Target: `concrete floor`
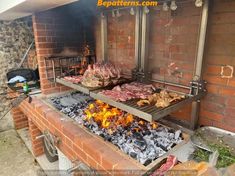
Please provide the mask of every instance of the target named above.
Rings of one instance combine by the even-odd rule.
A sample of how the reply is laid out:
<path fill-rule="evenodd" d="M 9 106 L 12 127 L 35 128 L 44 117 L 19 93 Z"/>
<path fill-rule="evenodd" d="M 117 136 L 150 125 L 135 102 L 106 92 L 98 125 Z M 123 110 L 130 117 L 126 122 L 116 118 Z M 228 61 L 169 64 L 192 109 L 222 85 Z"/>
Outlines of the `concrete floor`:
<path fill-rule="evenodd" d="M 31 153 L 27 148 L 24 143 L 21 139 L 18 134 L 13 128 L 12 120 L 10 115 L 8 114 L 4 119 L 0 120 L 0 175 L 5 176 L 37 176 L 42 174 L 40 166 L 35 161 L 35 160 Z"/>
<path fill-rule="evenodd" d="M 0 132 L 5 131 L 10 129 L 14 129 L 13 120 L 10 113 L 8 113 L 5 117 L 0 120 Z"/>

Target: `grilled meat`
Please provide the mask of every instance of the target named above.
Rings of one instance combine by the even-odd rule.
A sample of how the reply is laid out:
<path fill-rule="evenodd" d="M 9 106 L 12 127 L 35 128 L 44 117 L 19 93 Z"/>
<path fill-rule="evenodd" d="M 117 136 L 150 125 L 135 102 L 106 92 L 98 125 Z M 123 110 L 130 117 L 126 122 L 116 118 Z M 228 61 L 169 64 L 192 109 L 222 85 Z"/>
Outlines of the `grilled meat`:
<path fill-rule="evenodd" d="M 149 95 L 147 99 L 143 99 L 138 101 L 137 104 L 139 106 L 143 106 L 147 104 L 156 104 L 154 105 L 158 108 L 164 108 L 170 105 L 171 102 L 183 99 L 184 97 L 185 99 L 185 96 L 177 94 L 178 93 L 170 92 L 165 91 L 167 90 L 163 90 L 159 93 L 155 93 L 151 95 Z"/>
<path fill-rule="evenodd" d="M 148 104 L 149 106 L 150 102 L 149 100 L 139 100 L 137 103 L 138 106 L 143 106 L 147 104 Z"/>
<path fill-rule="evenodd" d="M 103 94 L 117 101 L 123 101 L 123 102 L 128 100 L 142 98 L 140 99 L 145 99 L 152 94 L 155 89 L 152 85 L 148 85 L 140 83 L 135 82 L 131 82 L 133 83 L 124 84 L 121 86 L 116 86 L 111 90 L 105 90 L 101 92 Z"/>

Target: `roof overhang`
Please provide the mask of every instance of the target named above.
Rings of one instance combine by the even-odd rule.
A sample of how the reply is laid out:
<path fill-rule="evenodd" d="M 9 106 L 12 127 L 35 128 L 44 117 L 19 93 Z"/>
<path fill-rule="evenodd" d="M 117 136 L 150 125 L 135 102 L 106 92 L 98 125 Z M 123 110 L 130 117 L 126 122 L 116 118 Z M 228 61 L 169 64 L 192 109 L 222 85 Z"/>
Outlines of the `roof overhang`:
<path fill-rule="evenodd" d="M 64 5 L 77 1 L 79 0 L 11 0 L 3 1 L 4 0 L 0 1 L 0 20 L 12 20 L 20 18 L 31 15 L 34 13 L 47 10 Z"/>

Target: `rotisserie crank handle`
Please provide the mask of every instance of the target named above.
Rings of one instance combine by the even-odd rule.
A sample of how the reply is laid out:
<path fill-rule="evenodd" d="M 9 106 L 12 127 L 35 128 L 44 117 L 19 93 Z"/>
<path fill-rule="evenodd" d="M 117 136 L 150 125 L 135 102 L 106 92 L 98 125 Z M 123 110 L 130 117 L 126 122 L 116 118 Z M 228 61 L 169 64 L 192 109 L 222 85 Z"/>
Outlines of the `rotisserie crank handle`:
<path fill-rule="evenodd" d="M 45 135 L 43 134 L 35 137 L 37 140 L 45 137 Z"/>

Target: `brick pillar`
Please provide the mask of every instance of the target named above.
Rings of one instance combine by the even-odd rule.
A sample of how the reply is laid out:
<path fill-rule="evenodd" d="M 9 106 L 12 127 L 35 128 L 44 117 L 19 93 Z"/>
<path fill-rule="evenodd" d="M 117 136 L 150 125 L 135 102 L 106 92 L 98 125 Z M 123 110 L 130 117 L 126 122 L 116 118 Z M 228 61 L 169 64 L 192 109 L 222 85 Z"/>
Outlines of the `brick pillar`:
<path fill-rule="evenodd" d="M 27 127 L 28 127 L 28 119 L 23 113 L 20 109 L 19 107 L 16 107 L 12 109 L 11 112 L 11 113 L 15 127 L 15 129 L 21 129 Z"/>
<path fill-rule="evenodd" d="M 42 155 L 44 152 L 43 147 L 43 143 L 42 138 L 40 139 L 36 139 L 36 137 L 42 135 L 42 133 L 34 123 L 30 120 L 29 121 L 29 130 L 32 146 L 32 148 L 34 156 L 37 156 L 35 157 Z"/>

